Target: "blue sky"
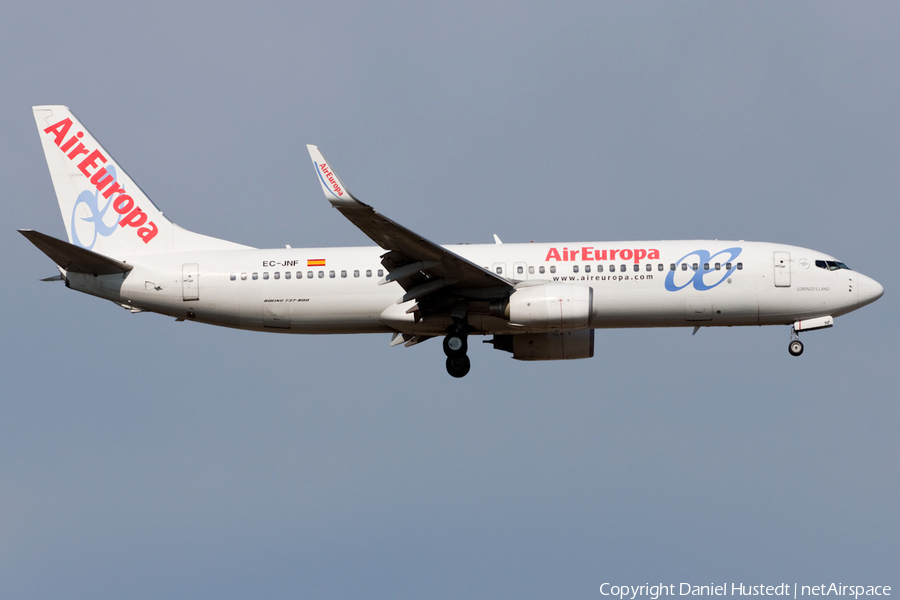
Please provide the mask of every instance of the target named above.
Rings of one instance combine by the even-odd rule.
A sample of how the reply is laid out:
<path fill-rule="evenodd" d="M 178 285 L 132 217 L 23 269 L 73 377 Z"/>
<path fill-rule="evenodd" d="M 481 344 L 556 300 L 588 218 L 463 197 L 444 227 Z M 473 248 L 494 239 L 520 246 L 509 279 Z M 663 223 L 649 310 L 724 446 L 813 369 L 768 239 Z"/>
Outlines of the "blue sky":
<path fill-rule="evenodd" d="M 0 598 L 136 598 L 360 598 L 595 598 L 601 584 L 752 582 L 899 584 L 897 355 L 895 245 L 900 187 L 898 6 L 891 3 L 564 3 L 546 7 L 514 3 L 229 3 L 225 4 L 53 2 L 0 7 L 0 165 L 6 200 L 0 244 L 8 264 L 1 282 L 4 393 L 0 411 Z M 365 245 L 368 240 L 324 201 L 304 144 L 317 143 L 355 194 L 391 218 L 440 243 L 546 241 L 711 238 L 784 242 L 828 252 L 885 285 L 886 295 L 871 307 L 837 319 L 834 329 L 806 334 L 802 358 L 787 355 L 788 328 L 601 331 L 591 360 L 532 364 L 472 342 L 472 373 L 458 382 L 446 376 L 440 344 L 388 348 L 389 336 L 282 336 L 223 330 L 125 310 L 38 279 L 55 274 L 53 264 L 14 230 L 23 227 L 65 237 L 31 112 L 33 104 L 67 104 L 170 219 L 189 229 L 259 247 Z"/>

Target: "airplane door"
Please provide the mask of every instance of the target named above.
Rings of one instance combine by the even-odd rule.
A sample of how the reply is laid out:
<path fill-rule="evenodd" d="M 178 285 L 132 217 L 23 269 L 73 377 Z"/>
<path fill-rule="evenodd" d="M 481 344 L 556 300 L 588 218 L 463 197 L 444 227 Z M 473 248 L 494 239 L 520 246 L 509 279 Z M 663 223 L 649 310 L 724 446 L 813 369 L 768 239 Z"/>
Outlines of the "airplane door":
<path fill-rule="evenodd" d="M 516 262 L 513 267 L 513 272 L 511 278 L 518 280 L 527 280 L 527 267 L 526 263 L 522 262 Z"/>
<path fill-rule="evenodd" d="M 774 282 L 776 287 L 791 287 L 791 277 L 790 254 L 789 252 L 777 251 L 774 254 Z"/>
<path fill-rule="evenodd" d="M 199 267 L 197 263 L 188 263 L 183 265 L 183 301 L 195 301 L 199 300 Z"/>

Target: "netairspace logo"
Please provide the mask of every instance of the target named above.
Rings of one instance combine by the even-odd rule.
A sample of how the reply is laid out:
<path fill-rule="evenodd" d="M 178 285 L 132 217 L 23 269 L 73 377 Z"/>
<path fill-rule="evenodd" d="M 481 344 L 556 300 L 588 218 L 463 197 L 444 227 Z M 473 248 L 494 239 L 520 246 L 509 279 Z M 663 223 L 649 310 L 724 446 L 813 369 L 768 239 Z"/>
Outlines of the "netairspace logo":
<path fill-rule="evenodd" d="M 634 586 L 604 583 L 599 587 L 602 596 L 613 596 L 622 600 L 635 600 L 639 597 L 646 597 L 655 600 L 665 596 L 776 596 L 797 598 L 807 596 L 837 596 L 852 597 L 856 600 L 862 596 L 891 596 L 891 587 L 880 585 L 845 585 L 841 583 L 806 585 L 783 583 L 776 585 L 757 585 L 740 583 L 699 585 L 687 583 L 646 585 Z"/>

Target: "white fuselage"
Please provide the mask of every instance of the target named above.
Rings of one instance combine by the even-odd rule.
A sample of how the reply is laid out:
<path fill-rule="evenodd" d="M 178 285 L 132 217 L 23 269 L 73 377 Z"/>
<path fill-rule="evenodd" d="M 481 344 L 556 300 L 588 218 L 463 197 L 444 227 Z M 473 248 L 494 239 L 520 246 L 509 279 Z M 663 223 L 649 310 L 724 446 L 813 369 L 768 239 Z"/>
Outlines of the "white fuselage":
<path fill-rule="evenodd" d="M 845 268 L 832 270 L 815 265 L 835 258 L 800 247 L 760 242 L 687 240 L 663 241 L 457 245 L 447 249 L 523 287 L 541 281 L 594 288 L 590 328 L 768 325 L 845 314 L 879 298 L 882 287 L 866 276 Z M 385 274 L 379 259 L 385 250 L 377 247 L 354 248 L 307 248 L 215 250 L 146 255 L 124 260 L 135 267 L 127 274 L 98 276 L 68 273 L 68 286 L 130 307 L 216 325 L 261 331 L 319 334 L 392 332 L 441 335 L 450 321 L 426 320 L 418 323 L 406 310 L 413 303 L 397 304 L 405 291 L 396 283 L 379 284 Z M 497 334 L 529 332 L 499 316 L 471 313 L 468 318 L 474 333 Z"/>

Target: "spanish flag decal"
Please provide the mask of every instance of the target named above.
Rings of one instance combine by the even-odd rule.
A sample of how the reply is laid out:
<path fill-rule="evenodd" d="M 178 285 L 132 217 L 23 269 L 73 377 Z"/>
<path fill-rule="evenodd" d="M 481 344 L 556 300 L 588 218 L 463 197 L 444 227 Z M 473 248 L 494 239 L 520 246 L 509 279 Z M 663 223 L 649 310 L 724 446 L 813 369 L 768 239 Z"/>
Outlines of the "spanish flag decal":
<path fill-rule="evenodd" d="M 307 259 L 307 267 L 324 267 L 326 264 L 326 259 Z"/>

